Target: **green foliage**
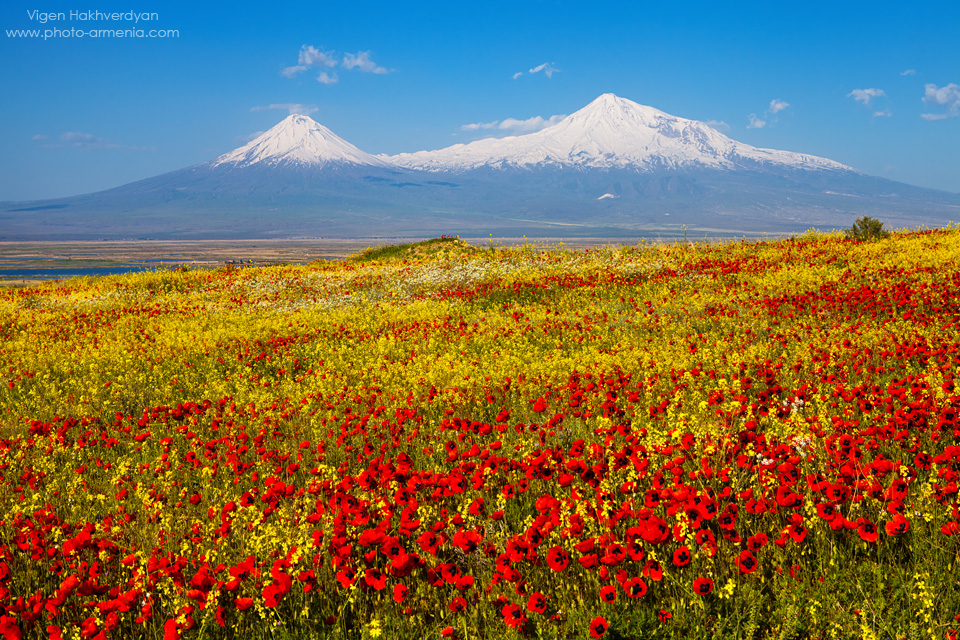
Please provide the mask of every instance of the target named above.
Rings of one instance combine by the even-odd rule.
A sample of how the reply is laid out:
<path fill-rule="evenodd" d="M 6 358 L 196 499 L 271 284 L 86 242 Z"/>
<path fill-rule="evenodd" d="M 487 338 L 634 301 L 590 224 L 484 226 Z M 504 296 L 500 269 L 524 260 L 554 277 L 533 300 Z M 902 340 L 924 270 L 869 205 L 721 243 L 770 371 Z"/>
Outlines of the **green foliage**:
<path fill-rule="evenodd" d="M 455 236 L 444 236 L 417 242 L 368 248 L 351 259 L 356 262 L 365 262 L 433 256 L 437 254 L 444 254 L 452 252 L 472 252 L 472 247 Z"/>
<path fill-rule="evenodd" d="M 883 228 L 883 223 L 878 219 L 867 216 L 859 216 L 851 228 L 844 232 L 847 238 L 859 241 L 870 241 L 879 240 L 890 236 L 890 232 Z"/>

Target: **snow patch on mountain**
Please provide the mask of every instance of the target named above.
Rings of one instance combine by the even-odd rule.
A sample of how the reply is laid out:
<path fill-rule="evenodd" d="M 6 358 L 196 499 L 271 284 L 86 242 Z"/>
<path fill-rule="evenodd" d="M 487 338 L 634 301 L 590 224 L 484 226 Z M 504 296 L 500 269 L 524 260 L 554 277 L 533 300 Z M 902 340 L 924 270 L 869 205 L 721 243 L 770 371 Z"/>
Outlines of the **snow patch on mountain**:
<path fill-rule="evenodd" d="M 288 117 L 246 145 L 220 156 L 208 164 L 213 167 L 227 166 L 244 167 L 261 164 L 271 165 L 340 166 L 348 165 L 393 166 L 390 162 L 364 152 L 305 115 L 295 114 Z"/>
<path fill-rule="evenodd" d="M 527 168 L 557 166 L 585 168 L 635 168 L 641 170 L 705 168 L 722 169 L 755 168 L 760 165 L 819 170 L 855 171 L 849 167 L 825 158 L 799 153 L 758 148 L 735 141 L 705 123 L 673 116 L 652 107 L 644 106 L 608 93 L 554 125 L 527 135 L 485 139 L 437 150 L 378 157 L 382 161 L 413 169 L 436 171 L 463 171 L 484 167 L 501 168 L 514 167 Z"/>

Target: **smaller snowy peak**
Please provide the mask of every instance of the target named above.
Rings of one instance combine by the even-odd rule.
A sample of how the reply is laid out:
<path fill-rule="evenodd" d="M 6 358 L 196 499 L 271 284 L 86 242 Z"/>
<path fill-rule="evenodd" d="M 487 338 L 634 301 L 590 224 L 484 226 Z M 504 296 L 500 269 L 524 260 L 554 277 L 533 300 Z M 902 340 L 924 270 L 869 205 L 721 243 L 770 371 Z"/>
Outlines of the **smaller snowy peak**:
<path fill-rule="evenodd" d="M 288 117 L 249 143 L 209 162 L 212 167 L 224 166 L 247 167 L 260 164 L 273 165 L 295 165 L 321 167 L 329 165 L 335 166 L 354 165 L 391 166 L 389 162 L 365 152 L 336 135 L 329 129 L 305 115 L 294 114 Z"/>

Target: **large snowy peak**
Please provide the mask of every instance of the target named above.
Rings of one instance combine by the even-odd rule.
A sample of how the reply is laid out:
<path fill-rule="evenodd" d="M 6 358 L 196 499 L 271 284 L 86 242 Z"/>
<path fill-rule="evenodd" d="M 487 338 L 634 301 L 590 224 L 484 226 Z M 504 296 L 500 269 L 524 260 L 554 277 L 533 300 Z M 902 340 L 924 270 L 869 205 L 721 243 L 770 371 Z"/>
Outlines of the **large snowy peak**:
<path fill-rule="evenodd" d="M 208 164 L 213 167 L 247 167 L 255 165 L 293 165 L 319 167 L 352 165 L 391 166 L 388 161 L 366 153 L 307 116 L 291 115 L 246 145 L 220 156 Z"/>
<path fill-rule="evenodd" d="M 486 139 L 433 151 L 424 151 L 379 158 L 407 168 L 436 171 L 461 171 L 485 167 L 503 168 L 510 167 L 532 168 L 549 166 L 610 169 L 623 168 L 644 170 L 713 168 L 718 169 L 755 168 L 759 165 L 774 165 L 806 169 L 852 170 L 829 159 L 789 152 L 756 148 L 731 139 L 705 123 L 673 116 L 656 109 L 608 93 L 602 95 L 583 108 L 554 125 L 532 134 L 495 139 Z"/>

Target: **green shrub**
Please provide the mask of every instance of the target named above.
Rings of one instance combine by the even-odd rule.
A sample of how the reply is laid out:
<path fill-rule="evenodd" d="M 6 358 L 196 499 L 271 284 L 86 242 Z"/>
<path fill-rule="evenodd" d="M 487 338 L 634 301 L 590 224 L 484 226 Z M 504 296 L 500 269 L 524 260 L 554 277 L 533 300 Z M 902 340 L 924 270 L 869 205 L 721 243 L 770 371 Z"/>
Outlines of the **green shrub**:
<path fill-rule="evenodd" d="M 871 241 L 886 238 L 890 236 L 890 232 L 883 229 L 883 223 L 878 219 L 867 216 L 859 216 L 850 229 L 845 230 L 845 235 L 851 239 L 861 241 Z"/>

